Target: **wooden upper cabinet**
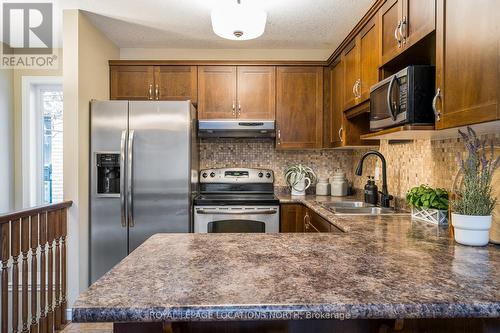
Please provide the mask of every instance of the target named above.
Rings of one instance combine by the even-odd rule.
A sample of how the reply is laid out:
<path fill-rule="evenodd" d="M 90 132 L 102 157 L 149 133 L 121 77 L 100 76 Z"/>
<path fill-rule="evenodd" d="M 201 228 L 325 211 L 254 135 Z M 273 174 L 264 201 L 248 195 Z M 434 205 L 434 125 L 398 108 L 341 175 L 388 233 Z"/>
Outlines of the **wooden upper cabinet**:
<path fill-rule="evenodd" d="M 378 74 L 380 61 L 379 44 L 379 35 L 377 19 L 374 17 L 366 24 L 355 38 L 347 45 L 342 54 L 342 59 L 344 71 L 343 109 L 347 110 L 364 102 L 369 99 L 370 87 L 378 82 L 379 76 Z"/>
<path fill-rule="evenodd" d="M 320 148 L 322 144 L 323 88 L 323 67 L 291 67 L 277 67 L 277 99 L 276 110 L 277 132 L 277 149 L 283 149 L 316 148 Z"/>
<path fill-rule="evenodd" d="M 379 18 L 381 34 L 381 58 L 382 64 L 385 64 L 428 35 L 435 30 L 436 24 L 435 16 L 436 12 L 435 4 L 437 0 L 387 0 L 385 4 L 379 9 Z"/>
<path fill-rule="evenodd" d="M 254 120 L 275 120 L 275 115 L 276 98 L 275 89 L 276 82 L 275 75 L 275 67 L 263 66 L 237 66 L 237 115 L 239 119 Z"/>
<path fill-rule="evenodd" d="M 402 40 L 406 47 L 410 47 L 436 29 L 436 0 L 406 0 L 403 5 L 403 19 L 404 25 L 402 31 L 404 39 Z"/>
<path fill-rule="evenodd" d="M 343 74 L 344 82 L 344 88 L 343 93 L 344 97 L 343 101 L 344 109 L 348 109 L 356 105 L 359 101 L 361 96 L 359 92 L 360 72 L 359 68 L 360 62 L 360 57 L 358 44 L 358 40 L 355 39 L 344 49 L 342 58 L 344 65 L 344 76 Z"/>
<path fill-rule="evenodd" d="M 197 100 L 197 77 L 196 66 L 127 66 L 110 66 L 110 99 L 115 100 L 189 100 L 196 104 Z"/>
<path fill-rule="evenodd" d="M 379 22 L 381 33 L 381 51 L 382 63 L 385 63 L 399 54 L 402 44 L 399 32 L 403 8 L 403 0 L 387 0 L 383 6 L 379 9 Z"/>
<path fill-rule="evenodd" d="M 330 77 L 329 75 L 330 82 L 329 86 L 330 90 L 330 96 L 329 109 L 325 111 L 328 112 L 328 117 L 326 117 L 329 126 L 326 126 L 327 136 L 326 140 L 328 147 L 338 147 L 342 146 L 343 138 L 343 121 L 344 116 L 343 107 L 343 86 L 344 88 L 343 79 L 343 62 L 338 58 L 332 65 L 330 69 Z"/>
<path fill-rule="evenodd" d="M 436 123 L 436 127 L 440 129 L 483 122 L 500 119 L 499 103 L 500 85 L 500 61 L 499 57 L 500 33 L 498 23 L 498 16 L 500 4 L 499 0 L 456 0 L 450 1 L 438 0 L 436 36 L 437 43 L 436 62 L 436 87 L 439 91 L 436 101 L 436 106 L 440 116 Z"/>
<path fill-rule="evenodd" d="M 155 66 L 154 70 L 155 92 L 155 99 L 160 100 L 184 100 L 189 99 L 193 103 L 197 102 L 197 66 Z"/>
<path fill-rule="evenodd" d="M 236 118 L 236 66 L 198 66 L 198 115 L 199 119 L 221 119 Z"/>
<path fill-rule="evenodd" d="M 154 66 L 110 66 L 110 99 L 115 100 L 151 100 L 154 96 Z"/>
<path fill-rule="evenodd" d="M 360 101 L 362 102 L 368 100 L 370 96 L 370 90 L 371 86 L 379 82 L 379 76 L 380 54 L 379 48 L 380 42 L 377 20 L 376 16 L 368 22 L 360 32 L 359 37 L 360 66 L 360 81 L 359 85 Z"/>

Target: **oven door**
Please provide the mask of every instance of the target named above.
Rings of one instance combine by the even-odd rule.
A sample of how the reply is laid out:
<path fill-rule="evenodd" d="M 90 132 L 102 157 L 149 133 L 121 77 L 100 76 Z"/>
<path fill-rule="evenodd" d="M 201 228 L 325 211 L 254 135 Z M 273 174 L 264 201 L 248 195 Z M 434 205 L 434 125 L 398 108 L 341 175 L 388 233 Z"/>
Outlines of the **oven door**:
<path fill-rule="evenodd" d="M 279 206 L 247 206 L 243 207 L 225 206 L 195 206 L 194 229 L 195 233 L 279 233 Z"/>
<path fill-rule="evenodd" d="M 407 122 L 407 115 L 406 111 L 407 107 L 407 91 L 408 87 L 407 80 L 408 69 L 404 69 L 396 74 L 391 76 L 375 85 L 370 88 L 370 130 L 373 131 L 379 130 L 397 125 L 402 124 Z"/>

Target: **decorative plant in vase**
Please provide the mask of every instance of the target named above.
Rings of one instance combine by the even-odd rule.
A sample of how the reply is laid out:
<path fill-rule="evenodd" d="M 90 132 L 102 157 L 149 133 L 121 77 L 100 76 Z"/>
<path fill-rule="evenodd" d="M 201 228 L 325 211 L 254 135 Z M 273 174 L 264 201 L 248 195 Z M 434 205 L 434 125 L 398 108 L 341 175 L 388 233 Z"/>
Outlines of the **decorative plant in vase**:
<path fill-rule="evenodd" d="M 492 212 L 496 203 L 496 199 L 492 194 L 491 182 L 494 170 L 497 168 L 500 162 L 500 158 L 494 159 L 494 149 L 492 144 L 490 148 L 491 152 L 488 153 L 485 142 L 478 139 L 476 133 L 468 126 L 466 134 L 459 130 L 459 133 L 463 140 L 467 151 L 467 156 L 465 160 L 458 153 L 458 159 L 460 170 L 463 176 L 462 184 L 457 193 L 456 199 L 452 201 L 452 223 L 454 227 L 455 240 L 461 244 L 475 246 L 483 246 L 488 244 L 489 238 L 489 231 L 491 227 L 492 219 Z"/>
<path fill-rule="evenodd" d="M 317 181 L 317 177 L 313 170 L 310 167 L 300 164 L 289 166 L 285 171 L 285 177 L 286 183 L 290 186 L 292 195 L 305 195 L 305 191 L 313 184 Z"/>
<path fill-rule="evenodd" d="M 406 200 L 408 204 L 412 209 L 412 217 L 417 219 L 436 224 L 447 224 L 448 222 L 447 214 L 449 202 L 448 199 L 449 196 L 447 190 L 440 188 L 433 189 L 427 185 L 422 185 L 413 188 L 406 194 Z"/>

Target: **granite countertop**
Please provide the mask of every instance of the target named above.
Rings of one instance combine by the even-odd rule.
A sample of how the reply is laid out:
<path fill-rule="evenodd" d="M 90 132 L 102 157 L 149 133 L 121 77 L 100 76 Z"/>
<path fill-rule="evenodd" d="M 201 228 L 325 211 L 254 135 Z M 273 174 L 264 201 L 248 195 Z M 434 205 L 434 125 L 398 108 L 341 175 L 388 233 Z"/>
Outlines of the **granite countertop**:
<path fill-rule="evenodd" d="M 293 198 L 281 195 L 281 203 L 303 203 L 346 233 L 234 234 L 158 234 L 149 239 L 81 295 L 73 306 L 73 321 L 78 322 L 122 322 L 194 320 L 230 320 L 342 318 L 355 319 L 500 317 L 500 247 L 492 245 L 480 249 L 456 244 L 449 236 L 448 229 L 410 220 L 409 215 L 381 216 L 340 216 L 329 213 L 321 204 L 334 199 L 323 197 Z"/>

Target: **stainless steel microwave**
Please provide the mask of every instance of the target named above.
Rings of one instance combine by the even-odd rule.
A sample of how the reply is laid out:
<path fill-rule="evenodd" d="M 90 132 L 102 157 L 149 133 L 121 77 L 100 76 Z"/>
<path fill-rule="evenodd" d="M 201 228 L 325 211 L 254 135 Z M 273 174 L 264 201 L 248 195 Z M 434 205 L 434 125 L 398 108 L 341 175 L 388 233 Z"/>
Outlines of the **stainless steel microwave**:
<path fill-rule="evenodd" d="M 435 66 L 415 65 L 406 68 L 372 86 L 370 90 L 370 130 L 375 131 L 395 126 L 406 124 L 434 124 L 435 118 L 432 107 L 432 100 L 434 95 L 435 85 Z"/>

